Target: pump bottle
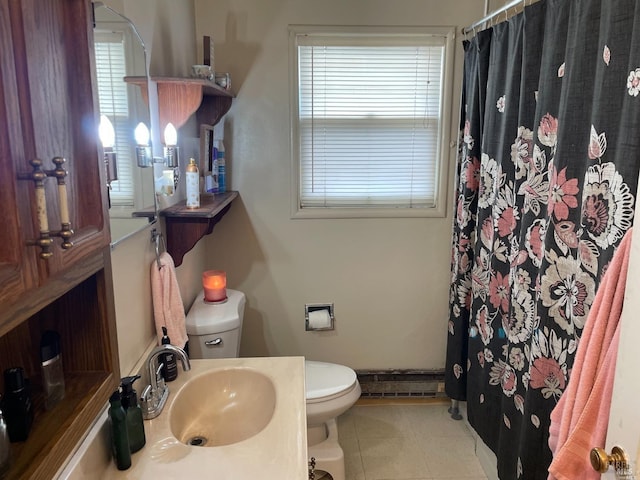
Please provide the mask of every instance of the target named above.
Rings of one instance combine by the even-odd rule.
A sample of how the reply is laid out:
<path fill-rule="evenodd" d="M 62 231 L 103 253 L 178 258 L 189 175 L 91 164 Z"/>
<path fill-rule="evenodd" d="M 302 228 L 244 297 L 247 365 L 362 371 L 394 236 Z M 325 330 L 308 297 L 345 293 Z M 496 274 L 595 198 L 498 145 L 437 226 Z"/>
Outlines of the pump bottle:
<path fill-rule="evenodd" d="M 121 403 L 126 415 L 126 423 L 129 440 L 130 452 L 134 453 L 140 450 L 146 443 L 142 411 L 137 401 L 137 393 L 133 387 L 133 383 L 141 377 L 138 375 L 125 377 L 121 379 Z"/>
<path fill-rule="evenodd" d="M 131 457 L 130 446 L 125 413 L 121 403 L 121 397 L 120 392 L 116 390 L 111 396 L 109 400 L 110 401 L 109 416 L 111 429 L 112 445 L 112 452 L 116 465 L 119 470 L 127 470 L 131 465 Z"/>
<path fill-rule="evenodd" d="M 174 380 L 177 378 L 178 374 L 177 360 L 174 353 L 167 353 L 160 355 L 160 360 L 163 364 L 162 374 L 165 381 L 169 382 Z M 162 326 L 163 336 L 161 340 L 161 344 L 164 345 L 171 344 L 170 339 L 167 334 L 167 330 L 165 326 Z"/>

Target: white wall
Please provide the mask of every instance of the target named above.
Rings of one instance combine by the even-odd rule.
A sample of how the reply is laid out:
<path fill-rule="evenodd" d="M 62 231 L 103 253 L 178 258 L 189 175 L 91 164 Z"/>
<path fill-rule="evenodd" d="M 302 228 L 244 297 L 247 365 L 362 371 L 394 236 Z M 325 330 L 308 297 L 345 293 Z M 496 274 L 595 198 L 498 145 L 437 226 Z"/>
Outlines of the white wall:
<path fill-rule="evenodd" d="M 155 260 L 155 249 L 150 240 L 150 226 L 146 229 L 118 244 L 112 251 L 112 260 L 120 366 L 122 375 L 128 375 L 134 371 L 146 349 L 155 339 L 155 332 L 150 283 L 150 268 Z M 196 56 L 196 47 L 193 27 L 194 11 L 193 1 L 176 2 L 169 0 L 139 0 L 133 1 L 112 0 L 105 2 L 126 16 L 135 24 L 145 43 L 152 75 L 171 76 L 187 76 Z M 185 309 L 188 309 L 200 288 L 201 267 L 205 258 L 205 246 L 202 242 L 186 255 L 182 265 L 177 268 L 177 276 Z M 154 226 L 159 230 L 163 229 L 163 221 Z"/>
<path fill-rule="evenodd" d="M 484 16 L 484 3 L 476 0 L 404 0 L 400 1 L 374 0 L 195 0 L 196 41 L 211 34 L 215 45 L 216 70 L 230 72 L 237 97 L 225 120 L 225 142 L 231 188 L 240 192 L 240 199 L 207 239 L 207 267 L 226 269 L 230 286 L 244 291 L 248 299 L 241 350 L 243 356 L 280 355 L 303 355 L 313 359 L 340 362 L 359 369 L 415 368 L 426 369 L 444 368 L 445 359 L 451 228 L 451 207 L 445 219 L 386 219 L 290 220 L 290 158 L 289 135 L 288 24 L 349 25 L 430 25 L 463 27 Z M 335 302 L 336 328 L 334 332 L 312 333 L 304 331 L 304 304 L 320 302 Z M 456 138 L 462 68 L 461 39 L 458 35 L 451 137 Z M 449 149 L 449 190 L 446 198 L 451 199 L 456 148 Z"/>

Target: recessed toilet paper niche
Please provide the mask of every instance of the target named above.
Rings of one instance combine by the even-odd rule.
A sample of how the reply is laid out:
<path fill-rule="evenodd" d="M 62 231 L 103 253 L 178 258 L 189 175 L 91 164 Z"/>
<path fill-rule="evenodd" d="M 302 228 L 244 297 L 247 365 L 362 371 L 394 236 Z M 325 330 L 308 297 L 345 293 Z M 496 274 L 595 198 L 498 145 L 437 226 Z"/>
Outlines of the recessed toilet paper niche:
<path fill-rule="evenodd" d="M 334 314 L 334 304 L 305 304 L 305 331 L 319 331 L 334 330 L 334 323 L 335 319 Z"/>

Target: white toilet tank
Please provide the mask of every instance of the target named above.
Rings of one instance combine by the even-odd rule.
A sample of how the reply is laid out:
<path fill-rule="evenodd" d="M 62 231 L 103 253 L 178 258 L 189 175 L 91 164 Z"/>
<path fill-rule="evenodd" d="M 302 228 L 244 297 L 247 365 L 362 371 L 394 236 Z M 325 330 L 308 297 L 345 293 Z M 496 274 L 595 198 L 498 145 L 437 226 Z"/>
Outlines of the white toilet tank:
<path fill-rule="evenodd" d="M 204 291 L 197 296 L 186 317 L 186 328 L 189 340 L 189 356 L 193 359 L 224 358 L 239 357 L 239 351 L 244 309 L 246 301 L 244 293 L 227 288 L 227 300 L 222 303 L 209 303 L 204 301 Z"/>

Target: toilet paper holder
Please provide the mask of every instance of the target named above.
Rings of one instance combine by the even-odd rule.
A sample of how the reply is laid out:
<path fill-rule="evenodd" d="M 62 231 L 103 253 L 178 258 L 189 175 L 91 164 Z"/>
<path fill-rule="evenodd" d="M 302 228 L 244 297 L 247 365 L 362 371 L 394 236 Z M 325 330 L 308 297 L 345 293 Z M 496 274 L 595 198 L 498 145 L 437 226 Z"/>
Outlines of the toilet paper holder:
<path fill-rule="evenodd" d="M 315 304 L 305 304 L 305 331 L 323 331 L 334 330 L 335 317 L 334 314 L 334 303 L 319 303 Z M 323 311 L 327 311 L 330 320 L 328 325 L 320 327 L 312 325 L 313 322 L 310 322 L 310 314 L 313 312 Z"/>

